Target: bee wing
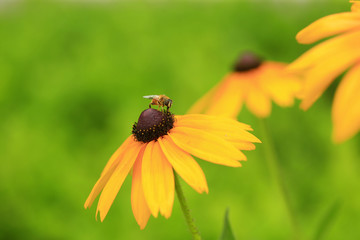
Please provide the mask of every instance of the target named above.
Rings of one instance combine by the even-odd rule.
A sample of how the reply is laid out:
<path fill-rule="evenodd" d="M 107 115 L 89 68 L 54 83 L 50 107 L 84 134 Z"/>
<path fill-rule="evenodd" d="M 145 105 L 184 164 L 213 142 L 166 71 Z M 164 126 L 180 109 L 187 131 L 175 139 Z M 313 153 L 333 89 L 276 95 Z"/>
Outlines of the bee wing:
<path fill-rule="evenodd" d="M 143 96 L 143 98 L 150 99 L 154 99 L 159 97 L 159 95 L 146 95 L 148 96 Z"/>

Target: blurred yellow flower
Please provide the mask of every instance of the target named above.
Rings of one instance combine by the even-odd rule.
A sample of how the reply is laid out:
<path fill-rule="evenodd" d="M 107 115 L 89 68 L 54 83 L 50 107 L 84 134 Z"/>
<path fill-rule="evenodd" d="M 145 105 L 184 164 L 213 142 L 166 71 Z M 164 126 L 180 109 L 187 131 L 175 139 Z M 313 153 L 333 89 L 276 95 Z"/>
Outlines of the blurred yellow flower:
<path fill-rule="evenodd" d="M 267 61 L 263 62 L 251 52 L 242 53 L 234 66 L 234 70 L 230 73 L 216 86 L 196 102 L 187 113 L 204 113 L 212 115 L 217 115 L 235 118 L 241 110 L 243 104 L 246 104 L 249 110 L 258 117 L 263 118 L 269 116 L 271 112 L 271 100 L 283 107 L 285 107 L 293 105 L 295 96 L 299 91 L 301 87 L 300 81 L 295 75 L 283 72 L 287 65 L 283 63 Z"/>
<path fill-rule="evenodd" d="M 330 15 L 319 19 L 302 30 L 297 34 L 296 38 L 299 43 L 308 44 L 333 35 L 339 34 L 339 35 L 325 41 L 310 49 L 297 59 L 289 66 L 288 70 L 301 74 L 304 79 L 303 99 L 300 106 L 306 111 L 322 94 L 335 78 L 348 69 L 349 69 L 339 85 L 336 91 L 332 108 L 333 134 L 333 140 L 336 142 L 341 142 L 346 140 L 355 135 L 360 130 L 360 34 L 360 2 L 352 4 L 352 11 Z"/>
<path fill-rule="evenodd" d="M 193 188 L 199 193 L 208 192 L 208 188 L 205 176 L 201 168 L 191 155 L 213 163 L 234 167 L 241 167 L 239 161 L 246 160 L 246 156 L 239 150 L 252 150 L 256 148 L 253 142 L 260 142 L 260 140 L 247 131 L 252 130 L 250 126 L 228 118 L 195 114 L 175 116 L 170 113 L 150 108 L 142 112 L 137 123 L 133 127 L 133 135 L 129 136 L 116 152 L 111 157 L 85 203 L 84 208 L 90 207 L 97 196 L 101 193 L 98 203 L 96 214 L 100 212 L 100 219 L 103 221 L 128 173 L 132 170 L 132 181 L 131 202 L 134 216 L 141 229 L 145 227 L 151 214 L 157 218 L 159 210 L 164 217 L 169 218 L 171 214 L 174 200 L 174 170 Z"/>

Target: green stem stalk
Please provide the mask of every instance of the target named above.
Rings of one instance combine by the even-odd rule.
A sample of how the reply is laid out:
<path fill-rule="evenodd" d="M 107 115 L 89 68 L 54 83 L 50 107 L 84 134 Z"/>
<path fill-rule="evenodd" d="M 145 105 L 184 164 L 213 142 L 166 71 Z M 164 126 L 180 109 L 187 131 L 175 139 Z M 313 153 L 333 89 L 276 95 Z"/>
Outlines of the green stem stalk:
<path fill-rule="evenodd" d="M 181 207 L 183 213 L 188 226 L 190 231 L 192 235 L 192 239 L 195 240 L 201 240 L 201 237 L 199 232 L 190 213 L 190 210 L 188 206 L 183 192 L 179 181 L 179 177 L 178 177 L 176 172 L 174 172 L 175 185 L 175 189 L 180 203 Z"/>
<path fill-rule="evenodd" d="M 293 239 L 297 240 L 301 239 L 300 230 L 295 211 L 291 203 L 290 197 L 287 188 L 285 184 L 283 173 L 278 161 L 278 160 L 274 146 L 264 119 L 260 119 L 260 131 L 261 129 L 263 139 L 262 140 L 266 159 L 270 168 L 271 173 L 275 179 L 276 183 L 277 183 L 281 193 L 288 212 L 292 227 L 293 231 Z"/>

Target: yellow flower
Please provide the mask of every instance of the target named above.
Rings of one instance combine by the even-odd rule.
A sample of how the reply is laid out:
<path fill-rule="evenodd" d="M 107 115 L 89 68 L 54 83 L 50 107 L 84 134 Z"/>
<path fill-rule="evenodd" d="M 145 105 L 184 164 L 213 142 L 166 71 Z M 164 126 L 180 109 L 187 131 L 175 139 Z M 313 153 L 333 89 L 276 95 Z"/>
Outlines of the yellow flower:
<path fill-rule="evenodd" d="M 360 3 L 354 3 L 351 12 L 347 12 L 330 15 L 322 18 L 314 22 L 299 32 L 296 37 L 298 42 L 306 44 L 311 43 L 330 36 L 338 34 L 339 35 L 327 40 L 310 49 L 297 59 L 289 66 L 288 70 L 300 73 L 304 79 L 303 99 L 300 107 L 306 110 L 318 99 L 335 78 L 348 69 L 349 69 L 339 85 L 336 91 L 332 108 L 333 134 L 333 140 L 336 142 L 341 142 L 355 135 L 360 129 L 360 59 Z"/>
<path fill-rule="evenodd" d="M 216 164 L 234 167 L 241 167 L 240 161 L 246 160 L 246 156 L 239 150 L 252 150 L 256 148 L 253 142 L 261 142 L 248 131 L 252 130 L 250 126 L 228 118 L 195 114 L 176 116 L 167 111 L 160 111 L 150 108 L 142 112 L 137 123 L 133 127 L 133 135 L 129 136 L 116 152 L 111 157 L 85 203 L 84 208 L 90 207 L 97 196 L 101 193 L 98 203 L 96 214 L 100 212 L 100 219 L 103 221 L 128 173 L 132 170 L 132 181 L 131 202 L 134 216 L 141 229 L 145 227 L 151 214 L 157 218 L 159 210 L 164 217 L 169 218 L 171 214 L 174 200 L 174 170 L 193 188 L 199 193 L 208 192 L 208 188 L 205 176 L 201 168 L 191 155 Z"/>
<path fill-rule="evenodd" d="M 239 113 L 243 104 L 246 104 L 249 110 L 258 117 L 263 118 L 269 116 L 271 112 L 271 100 L 283 107 L 285 107 L 293 105 L 295 95 L 300 90 L 301 86 L 298 78 L 291 74 L 285 73 L 286 64 L 278 62 L 266 61 L 262 62 L 258 57 L 251 53 L 247 52 L 242 54 L 235 65 L 233 71 L 229 74 L 216 86 L 196 102 L 187 113 L 204 113 L 214 115 L 218 115 L 235 118 Z"/>

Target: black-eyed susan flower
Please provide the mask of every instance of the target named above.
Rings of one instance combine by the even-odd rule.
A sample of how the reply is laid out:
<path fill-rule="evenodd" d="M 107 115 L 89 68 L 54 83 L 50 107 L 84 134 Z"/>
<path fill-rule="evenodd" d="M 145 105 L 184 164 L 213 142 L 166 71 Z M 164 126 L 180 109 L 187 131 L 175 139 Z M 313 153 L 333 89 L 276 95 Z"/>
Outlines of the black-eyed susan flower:
<path fill-rule="evenodd" d="M 174 170 L 178 173 L 189 185 L 199 193 L 208 192 L 208 187 L 204 173 L 192 155 L 210 162 L 227 166 L 236 167 L 241 167 L 240 161 L 247 159 L 241 150 L 255 150 L 254 142 L 261 142 L 248 131 L 252 130 L 250 126 L 228 118 L 195 114 L 175 116 L 168 111 L 161 111 L 150 108 L 141 113 L 137 123 L 133 125 L 132 133 L 112 156 L 109 160 L 85 203 L 85 208 L 90 207 L 97 196 L 101 193 L 97 207 L 96 214 L 100 214 L 101 221 L 103 221 L 111 206 L 127 175 L 132 171 L 132 179 L 131 202 L 134 216 L 141 229 L 145 227 L 151 214 L 156 218 L 159 213 L 167 218 L 171 216 L 174 198 Z"/>
<path fill-rule="evenodd" d="M 358 2 L 353 4 L 351 12 L 338 13 L 321 18 L 308 26 L 299 32 L 296 37 L 299 43 L 308 44 L 333 35 L 338 35 L 317 45 L 306 52 L 292 63 L 289 67 L 290 71 L 297 72 L 303 76 L 304 80 L 303 99 L 300 107 L 306 111 L 322 94 L 335 78 L 348 69 L 349 69 L 336 90 L 332 108 L 333 134 L 333 138 L 335 142 L 341 142 L 355 135 L 360 130 L 360 52 L 360 3 Z"/>
<path fill-rule="evenodd" d="M 285 107 L 293 105 L 295 95 L 298 93 L 301 87 L 299 80 L 296 76 L 285 72 L 286 64 L 278 62 L 266 61 L 261 61 L 257 56 L 249 52 L 241 54 L 232 71 L 216 86 L 196 102 L 187 113 L 204 113 L 214 115 L 218 115 L 235 118 L 239 113 L 244 103 L 250 111 L 258 117 L 263 118 L 269 116 L 271 110 L 272 100 L 280 106 Z"/>

